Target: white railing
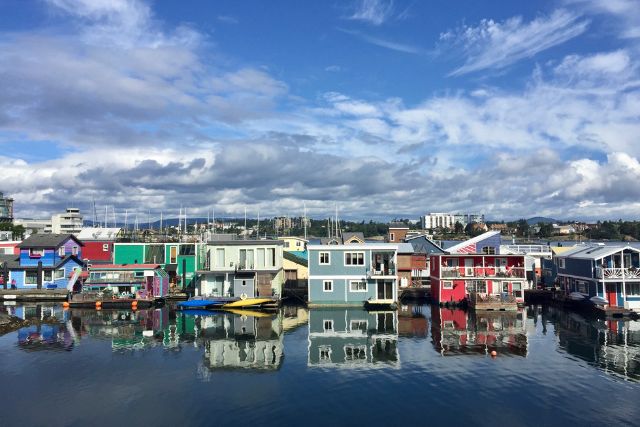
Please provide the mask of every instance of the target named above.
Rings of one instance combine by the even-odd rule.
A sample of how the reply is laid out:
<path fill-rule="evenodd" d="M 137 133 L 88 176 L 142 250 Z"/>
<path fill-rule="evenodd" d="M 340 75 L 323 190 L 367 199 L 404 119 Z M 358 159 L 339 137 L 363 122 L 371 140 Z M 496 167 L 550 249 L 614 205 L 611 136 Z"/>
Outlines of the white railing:
<path fill-rule="evenodd" d="M 503 245 L 503 247 L 514 253 L 525 254 L 535 253 L 540 254 L 546 254 L 551 255 L 552 253 L 550 249 L 547 245 Z"/>
<path fill-rule="evenodd" d="M 522 267 L 477 267 L 441 267 L 441 278 L 483 278 L 487 277 L 504 278 L 510 277 L 521 278 L 525 278 L 525 269 Z"/>
<path fill-rule="evenodd" d="M 640 279 L 640 268 L 596 268 L 596 277 L 603 279 Z"/>

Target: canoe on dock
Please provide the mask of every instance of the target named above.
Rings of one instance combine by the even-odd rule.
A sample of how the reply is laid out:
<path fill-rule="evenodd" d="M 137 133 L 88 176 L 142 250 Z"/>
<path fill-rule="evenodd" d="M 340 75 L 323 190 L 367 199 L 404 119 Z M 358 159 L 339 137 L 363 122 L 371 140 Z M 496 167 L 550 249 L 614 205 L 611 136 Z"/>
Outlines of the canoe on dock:
<path fill-rule="evenodd" d="M 254 307 L 260 307 L 266 305 L 272 305 L 276 303 L 275 299 L 269 298 L 248 298 L 244 299 L 239 299 L 239 300 L 224 304 L 221 308 L 227 309 L 231 308 Z"/>

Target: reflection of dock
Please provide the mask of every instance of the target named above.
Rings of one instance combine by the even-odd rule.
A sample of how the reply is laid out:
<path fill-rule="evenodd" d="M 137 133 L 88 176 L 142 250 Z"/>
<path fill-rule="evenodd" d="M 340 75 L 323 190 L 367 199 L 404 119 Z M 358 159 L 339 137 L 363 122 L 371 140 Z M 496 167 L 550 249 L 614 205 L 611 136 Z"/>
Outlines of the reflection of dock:
<path fill-rule="evenodd" d="M 370 312 L 357 308 L 330 309 L 310 309 L 309 314 L 309 331 L 308 366 L 321 367 L 360 368 L 364 369 L 392 367 L 397 369 L 400 365 L 398 349 L 398 316 L 396 311 L 388 311 Z"/>
<path fill-rule="evenodd" d="M 423 310 L 430 310 L 429 306 L 417 305 L 409 305 L 401 304 L 398 310 L 398 332 L 399 336 L 405 337 L 426 338 L 428 335 L 428 321 Z"/>
<path fill-rule="evenodd" d="M 0 289 L 0 300 L 9 301 L 66 301 L 68 294 L 66 289 Z"/>
<path fill-rule="evenodd" d="M 431 330 L 435 349 L 443 356 L 474 354 L 486 355 L 495 350 L 499 353 L 521 356 L 526 356 L 528 351 L 528 341 L 523 311 L 468 311 L 432 306 L 432 326 Z"/>

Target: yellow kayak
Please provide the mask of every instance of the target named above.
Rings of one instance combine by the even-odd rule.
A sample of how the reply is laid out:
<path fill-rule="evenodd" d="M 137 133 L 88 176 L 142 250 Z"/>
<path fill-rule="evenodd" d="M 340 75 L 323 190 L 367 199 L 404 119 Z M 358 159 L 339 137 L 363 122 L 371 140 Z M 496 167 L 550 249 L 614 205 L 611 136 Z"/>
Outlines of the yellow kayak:
<path fill-rule="evenodd" d="M 263 318 L 272 317 L 272 314 L 268 313 L 255 311 L 251 310 L 231 309 L 225 309 L 227 312 L 242 316 L 247 316 Z"/>
<path fill-rule="evenodd" d="M 247 298 L 222 305 L 222 309 L 256 306 L 264 304 L 264 303 L 273 302 L 272 298 Z"/>

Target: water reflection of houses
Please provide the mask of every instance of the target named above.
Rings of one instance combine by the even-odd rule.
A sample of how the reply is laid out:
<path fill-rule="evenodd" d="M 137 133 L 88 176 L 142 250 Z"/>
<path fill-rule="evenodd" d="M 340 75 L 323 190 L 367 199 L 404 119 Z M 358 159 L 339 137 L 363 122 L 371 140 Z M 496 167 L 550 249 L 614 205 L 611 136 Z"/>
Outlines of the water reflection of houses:
<path fill-rule="evenodd" d="M 376 368 L 391 367 L 398 368 L 400 364 L 398 349 L 398 316 L 396 311 L 369 312 L 358 308 L 345 308 L 343 309 L 313 309 L 309 311 L 309 329 L 308 366 L 362 368 Z"/>
<path fill-rule="evenodd" d="M 420 305 L 403 304 L 399 307 L 398 314 L 398 328 L 399 336 L 404 337 L 423 338 L 427 338 L 428 334 L 428 321 L 425 315 L 425 311 L 430 309 L 428 306 Z"/>
<path fill-rule="evenodd" d="M 571 354 L 580 358 L 610 374 L 621 377 L 627 380 L 640 381 L 640 323 L 636 321 L 620 320 L 600 320 L 586 318 L 577 313 L 564 311 L 551 308 L 550 312 L 559 340 L 559 346 Z"/>
<path fill-rule="evenodd" d="M 18 343 L 19 348 L 26 351 L 69 351 L 73 349 L 75 342 L 75 337 L 74 332 L 65 321 L 65 316 L 61 307 L 53 304 L 26 304 L 24 305 L 11 305 L 3 306 L 1 310 L 8 314 L 30 322 L 30 325 L 22 328 L 17 331 Z"/>
<path fill-rule="evenodd" d="M 431 329 L 434 347 L 442 356 L 474 354 L 487 354 L 494 350 L 501 354 L 508 354 L 520 356 L 526 356 L 528 351 L 528 341 L 524 313 L 520 310 L 516 312 L 511 311 L 507 312 L 468 311 L 432 306 Z"/>
<path fill-rule="evenodd" d="M 204 344 L 205 352 L 204 356 L 205 366 L 209 370 L 222 369 L 226 368 L 231 369 L 240 368 L 262 370 L 276 370 L 280 368 L 283 360 L 284 349 L 282 333 L 282 316 L 262 313 L 247 314 L 241 313 L 228 313 L 224 312 L 199 317 L 199 329 L 198 334 L 200 339 Z"/>

